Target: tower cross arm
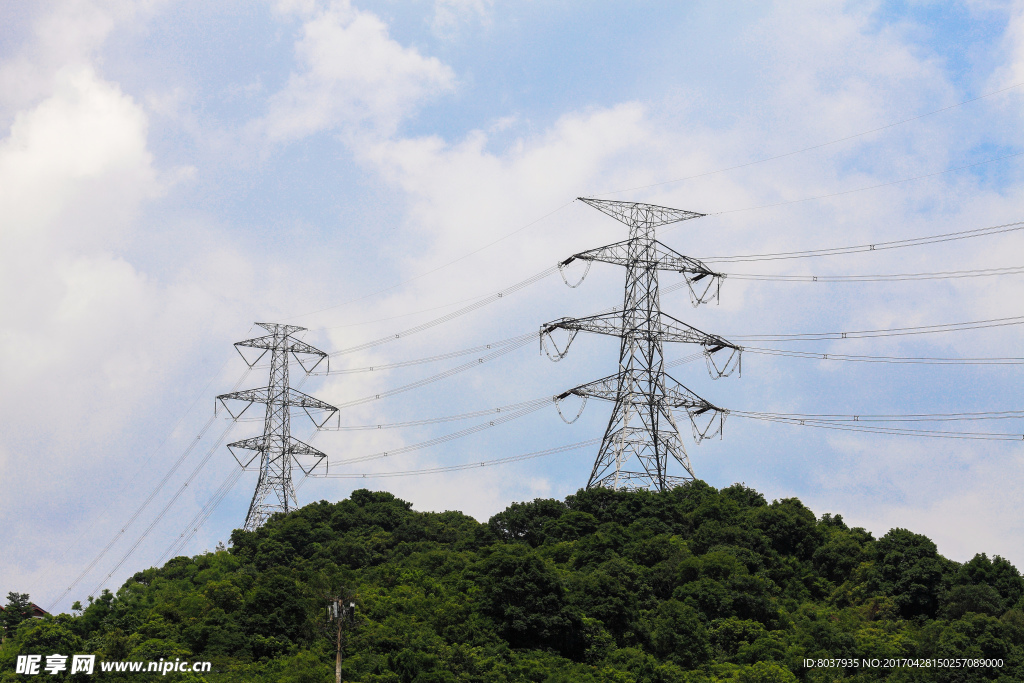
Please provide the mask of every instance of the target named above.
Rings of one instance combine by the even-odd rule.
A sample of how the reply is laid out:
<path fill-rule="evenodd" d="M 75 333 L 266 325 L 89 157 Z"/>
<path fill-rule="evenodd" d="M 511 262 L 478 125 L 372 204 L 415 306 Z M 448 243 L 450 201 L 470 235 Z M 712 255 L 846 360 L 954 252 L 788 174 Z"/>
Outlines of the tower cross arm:
<path fill-rule="evenodd" d="M 249 367 L 253 367 L 267 351 L 274 351 L 294 354 L 296 359 L 308 373 L 318 366 L 321 361 L 328 358 L 328 354 L 302 341 L 291 337 L 293 333 L 306 330 L 307 328 L 291 325 L 283 325 L 271 323 L 256 323 L 272 334 L 237 342 L 233 344 Z M 265 352 L 254 360 L 249 360 L 241 351 L 241 347 L 259 349 Z M 318 361 L 308 368 L 299 355 L 308 355 L 316 357 Z"/>
<path fill-rule="evenodd" d="M 320 459 L 327 457 L 326 454 L 312 446 L 291 436 L 288 452 L 293 455 L 301 455 L 314 457 Z"/>
<path fill-rule="evenodd" d="M 287 396 L 282 402 L 290 406 L 324 410 L 335 412 L 337 408 L 321 400 L 290 387 L 287 392 Z M 266 404 L 276 399 L 266 387 L 252 389 L 243 390 L 217 396 L 217 400 L 235 400 Z"/>
<path fill-rule="evenodd" d="M 266 444 L 267 440 L 265 436 L 258 436 L 237 441 L 227 444 L 227 448 L 242 468 L 248 467 L 253 461 L 257 457 L 266 450 Z M 253 456 L 240 457 L 235 449 L 255 452 Z"/>
<path fill-rule="evenodd" d="M 304 354 L 316 356 L 323 358 L 328 357 L 327 353 L 299 340 L 289 338 L 289 339 L 285 348 L 293 354 Z"/>
<path fill-rule="evenodd" d="M 245 347 L 269 350 L 278 349 L 281 343 L 282 336 L 271 334 L 240 341 L 234 344 L 235 347 Z M 296 326 L 281 326 L 285 334 L 283 337 L 287 344 L 297 341 L 290 338 L 290 334 L 296 331 L 300 331 L 306 329 Z"/>
<path fill-rule="evenodd" d="M 712 270 L 698 259 L 681 254 L 659 241 L 654 241 L 655 261 L 652 265 L 660 270 L 674 271 L 696 276 L 691 279 L 698 280 L 711 276 L 722 279 L 723 275 Z"/>
<path fill-rule="evenodd" d="M 282 345 L 280 339 L 275 339 L 274 335 L 267 335 L 250 339 L 234 343 L 234 347 L 246 347 L 266 350 L 281 349 L 293 353 L 313 355 L 325 358 L 328 354 L 300 340 L 295 339 L 288 337 Z"/>
<path fill-rule="evenodd" d="M 293 388 L 289 388 L 288 405 L 329 411 L 330 413 L 337 412 L 337 408 L 321 400 Z"/>
<path fill-rule="evenodd" d="M 641 325 L 624 328 L 622 313 L 614 311 L 581 318 L 564 318 L 544 324 L 541 329 L 542 336 L 558 329 L 570 331 L 583 331 L 621 337 L 625 336 L 646 341 L 655 341 L 700 344 L 709 353 L 714 353 L 723 349 L 741 350 L 741 348 L 719 336 L 701 331 L 663 312 L 656 326 Z"/>
<path fill-rule="evenodd" d="M 271 392 L 266 386 L 260 388 L 243 390 L 220 395 L 216 397 L 217 400 L 223 402 L 227 400 L 231 400 L 246 401 L 252 403 L 261 403 L 265 404 L 271 402 Z"/>
<path fill-rule="evenodd" d="M 708 412 L 726 413 L 729 412 L 716 406 L 693 392 L 666 373 L 665 378 L 665 391 L 663 400 L 666 407 L 674 409 L 682 409 L 694 415 L 701 415 Z"/>
<path fill-rule="evenodd" d="M 307 475 L 320 464 L 327 455 L 321 451 L 289 435 L 289 442 L 285 452 L 288 456 L 305 456 L 314 460 L 313 464 L 308 468 L 304 466 L 301 460 L 293 460 Z M 267 450 L 268 446 L 267 436 L 257 436 L 230 443 L 227 446 L 234 456 L 236 449 L 260 452 Z M 242 467 L 247 467 L 255 458 L 242 459 L 235 455 L 236 459 Z"/>
<path fill-rule="evenodd" d="M 560 400 L 565 398 L 570 395 L 574 395 L 588 398 L 592 397 L 612 401 L 616 401 L 620 380 L 619 375 L 616 374 L 591 382 L 576 387 L 556 396 L 554 400 Z"/>
<path fill-rule="evenodd" d="M 619 242 L 575 254 L 560 262 L 559 266 L 566 266 L 577 260 L 602 262 L 626 266 L 629 262 L 629 239 Z"/>
<path fill-rule="evenodd" d="M 701 415 L 708 412 L 723 413 L 727 412 L 699 396 L 670 376 L 665 373 L 664 378 L 664 393 L 655 401 L 666 409 L 682 409 L 694 415 Z M 576 387 L 554 397 L 556 401 L 563 399 L 570 395 L 589 398 L 597 398 L 612 401 L 619 400 L 619 388 L 623 381 L 623 377 L 620 373 L 591 382 Z"/>
<path fill-rule="evenodd" d="M 661 311 L 659 337 L 662 341 L 699 344 L 709 353 L 714 353 L 723 349 L 731 349 L 737 351 L 742 351 L 740 347 L 719 336 L 701 331 Z"/>
<path fill-rule="evenodd" d="M 290 441 L 287 450 L 288 453 L 294 455 L 303 455 L 321 458 L 327 457 L 326 454 L 304 442 L 293 437 L 289 437 Z M 230 448 L 234 448 L 259 451 L 265 449 L 267 440 L 265 436 L 257 436 L 233 442 L 227 445 Z"/>
<path fill-rule="evenodd" d="M 306 476 L 310 474 L 328 457 L 325 453 L 291 436 L 290 441 L 287 451 L 293 458 L 293 460 L 303 472 Z M 307 468 L 303 463 L 303 459 L 294 456 L 304 456 L 308 459 L 312 459 L 312 464 Z"/>
<path fill-rule="evenodd" d="M 580 318 L 563 318 L 547 323 L 541 327 L 541 337 L 557 329 L 562 329 L 570 331 L 585 331 L 614 336 L 623 336 L 622 319 L 621 312 L 612 312 Z"/>
<path fill-rule="evenodd" d="M 698 396 L 670 376 L 665 373 L 664 378 L 664 394 L 661 399 L 665 408 L 685 410 L 693 429 L 694 439 L 698 442 L 711 437 L 722 434 L 725 417 L 729 414 L 728 410 L 721 408 Z"/>
<path fill-rule="evenodd" d="M 610 200 L 604 200 L 593 198 L 578 197 L 577 199 L 629 226 L 643 225 L 651 228 L 676 222 L 704 216 L 700 213 L 645 203 Z"/>
<path fill-rule="evenodd" d="M 266 440 L 264 436 L 259 436 L 240 440 L 227 444 L 228 449 L 239 448 L 237 449 L 260 451 L 264 449 Z"/>
<path fill-rule="evenodd" d="M 698 281 L 709 276 L 722 278 L 721 274 L 713 271 L 697 259 L 683 255 L 660 242 L 655 241 L 648 258 L 638 258 L 630 253 L 631 240 L 626 240 L 575 254 L 558 264 L 564 267 L 576 260 L 601 262 L 624 266 L 637 266 L 648 269 L 654 269 L 678 272 L 693 276 L 691 280 Z"/>

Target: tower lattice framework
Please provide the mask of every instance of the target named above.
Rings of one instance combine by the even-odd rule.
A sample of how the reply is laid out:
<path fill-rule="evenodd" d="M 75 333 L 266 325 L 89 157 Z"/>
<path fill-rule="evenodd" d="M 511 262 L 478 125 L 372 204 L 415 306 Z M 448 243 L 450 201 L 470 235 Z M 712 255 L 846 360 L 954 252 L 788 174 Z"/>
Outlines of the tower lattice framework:
<path fill-rule="evenodd" d="M 566 330 L 569 336 L 564 349 L 555 348 L 554 361 L 563 358 L 577 332 L 584 331 L 620 337 L 619 369 L 616 374 L 578 386 L 555 397 L 558 401 L 570 395 L 614 401 L 614 407 L 586 488 L 601 487 L 626 490 L 647 489 L 667 490 L 695 478 L 672 411 L 686 411 L 697 441 L 720 433 L 726 411 L 699 397 L 664 371 L 664 342 L 696 343 L 702 347 L 712 378 L 730 375 L 740 364 L 741 348 L 716 335 L 705 333 L 661 311 L 658 274 L 661 270 L 678 272 L 685 277 L 694 307 L 717 297 L 722 277 L 696 259 L 679 254 L 656 239 L 656 227 L 704 216 L 698 213 L 648 204 L 582 198 L 578 199 L 629 226 L 629 239 L 574 255 L 558 264 L 561 269 L 574 261 L 603 262 L 624 266 L 627 271 L 622 309 L 581 318 L 563 318 L 541 326 L 542 346 L 555 330 Z M 670 459 L 682 467 L 683 474 L 668 474 Z M 717 361 L 723 351 L 724 362 Z"/>
<path fill-rule="evenodd" d="M 263 435 L 229 443 L 228 447 L 241 466 L 246 468 L 259 458 L 259 479 L 245 520 L 244 529 L 250 531 L 257 529 L 274 513 L 291 511 L 298 507 L 292 473 L 296 467 L 308 475 L 327 457 L 321 451 L 291 436 L 291 408 L 300 406 L 319 429 L 337 411 L 335 407 L 289 386 L 289 365 L 293 357 L 308 374 L 327 358 L 326 353 L 291 336 L 307 328 L 273 323 L 255 323 L 270 333 L 264 336 L 238 342 L 234 345 L 251 369 L 266 355 L 270 354 L 269 380 L 266 387 L 229 393 L 216 397 L 236 419 L 255 403 L 266 404 Z M 240 346 L 260 350 L 258 357 L 250 361 L 241 351 Z M 228 401 L 239 401 L 247 403 L 239 412 L 232 411 Z M 326 413 L 322 420 L 316 420 L 310 410 Z M 239 455 L 250 450 L 251 455 Z"/>

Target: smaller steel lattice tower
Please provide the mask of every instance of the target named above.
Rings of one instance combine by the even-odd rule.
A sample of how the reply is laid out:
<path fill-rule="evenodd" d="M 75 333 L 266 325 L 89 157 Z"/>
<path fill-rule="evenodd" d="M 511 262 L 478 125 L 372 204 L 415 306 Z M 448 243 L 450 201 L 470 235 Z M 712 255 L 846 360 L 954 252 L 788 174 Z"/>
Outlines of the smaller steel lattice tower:
<path fill-rule="evenodd" d="M 580 198 L 584 202 L 630 227 L 628 240 L 573 255 L 559 264 L 560 270 L 574 261 L 605 262 L 626 267 L 625 293 L 622 309 L 583 318 L 563 318 L 541 326 L 541 347 L 556 329 L 568 331 L 565 347 L 551 356 L 554 361 L 563 358 L 577 332 L 582 330 L 621 338 L 618 373 L 577 387 L 556 396 L 556 402 L 570 395 L 614 401 L 614 407 L 587 486 L 617 489 L 669 489 L 695 478 L 672 411 L 684 410 L 690 419 L 696 441 L 720 433 L 725 412 L 694 393 L 664 372 L 663 342 L 693 343 L 702 346 L 712 378 L 723 377 L 739 367 L 741 348 L 715 335 L 704 333 L 663 312 L 660 307 L 658 270 L 673 271 L 684 275 L 694 307 L 717 297 L 722 277 L 697 260 L 678 253 L 656 240 L 655 231 L 659 226 L 703 216 L 698 213 L 647 204 Z M 667 472 L 670 458 L 683 468 L 683 474 L 672 475 Z M 724 351 L 727 355 L 720 368 L 714 355 Z"/>
<path fill-rule="evenodd" d="M 270 356 L 269 382 L 266 387 L 229 393 L 216 397 L 236 420 L 254 403 L 266 404 L 263 435 L 229 443 L 228 448 L 242 467 L 247 467 L 259 457 L 259 479 L 245 520 L 244 529 L 250 531 L 259 528 L 273 513 L 290 511 L 298 508 L 292 477 L 293 469 L 297 467 L 307 475 L 327 457 L 324 453 L 290 435 L 291 408 L 301 407 L 319 429 L 338 409 L 289 386 L 289 364 L 293 357 L 307 373 L 312 372 L 328 354 L 290 336 L 306 328 L 272 323 L 255 323 L 271 334 L 235 343 L 235 347 L 251 369 L 269 352 Z M 246 358 L 239 346 L 262 351 L 252 362 Z M 231 410 L 228 401 L 241 401 L 247 405 L 236 413 Z M 322 420 L 316 420 L 310 410 L 326 413 Z M 240 457 L 238 451 L 251 451 L 252 455 Z"/>

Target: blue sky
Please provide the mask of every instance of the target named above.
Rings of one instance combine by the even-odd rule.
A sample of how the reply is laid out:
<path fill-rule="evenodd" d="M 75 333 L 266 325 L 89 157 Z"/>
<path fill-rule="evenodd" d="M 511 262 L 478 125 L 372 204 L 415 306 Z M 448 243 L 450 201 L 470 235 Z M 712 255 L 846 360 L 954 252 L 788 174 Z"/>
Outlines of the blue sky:
<path fill-rule="evenodd" d="M 0 536 L 3 584 L 49 605 L 123 526 L 208 421 L 216 394 L 229 391 L 245 370 L 231 346 L 264 320 L 307 326 L 306 340 L 329 353 L 404 330 L 529 277 L 573 253 L 625 238 L 625 228 L 572 198 L 597 193 L 709 213 L 660 235 L 673 249 L 699 257 L 845 246 L 983 227 L 1024 219 L 1020 156 L 988 162 L 1020 151 L 1022 87 L 837 144 L 725 172 L 708 173 L 861 133 L 1024 82 L 1024 6 L 1011 2 L 915 3 L 553 3 L 446 0 L 410 2 L 100 2 L 0 3 L 5 30 L 0 45 L 0 308 L 3 316 Z M 716 487 L 742 480 L 771 499 L 798 496 L 817 513 L 833 512 L 880 535 L 897 525 L 927 534 L 954 560 L 987 551 L 1024 565 L 1022 446 L 1012 442 L 939 440 L 819 430 L 730 418 L 722 440 L 686 445 L 697 474 Z M 746 355 L 741 377 L 711 381 L 699 361 L 674 368 L 673 376 L 717 405 L 738 410 L 801 413 L 938 413 L 1021 409 L 1019 366 L 881 365 Z M 1023 315 L 1021 275 L 965 279 L 845 284 L 725 281 L 720 303 L 692 309 L 684 292 L 663 295 L 663 309 L 708 332 L 730 335 L 876 329 Z M 553 365 L 533 343 L 440 383 L 343 411 L 343 425 L 393 423 L 469 412 L 551 395 L 615 371 L 616 341 L 580 334 L 566 359 Z M 387 344 L 332 359 L 332 369 L 357 368 L 431 356 L 513 337 L 561 316 L 592 313 L 621 302 L 622 270 L 599 263 L 578 289 L 565 288 L 556 274 L 468 315 Z M 222 415 L 153 501 L 60 607 L 156 562 L 235 466 L 215 437 L 227 426 Z M 424 510 L 461 509 L 482 520 L 516 500 L 567 496 L 586 482 L 594 448 L 480 470 L 357 482 L 392 491 Z M 332 471 L 361 473 L 421 469 L 509 456 L 600 437 L 611 407 L 592 400 L 577 423 L 565 426 L 552 407 L 448 444 Z M 1011 234 L 869 254 L 721 266 L 728 273 L 844 275 L 962 270 L 1020 265 L 1024 236 Z M 790 344 L 802 350 L 865 355 L 983 357 L 1023 355 L 1018 326 L 943 334 Z M 337 404 L 440 373 L 469 357 L 387 371 L 312 377 L 302 388 Z M 474 424 L 467 421 L 388 431 L 321 433 L 314 442 L 336 461 L 413 444 Z M 255 481 L 247 473 L 184 550 L 210 549 L 242 523 Z M 355 487 L 348 479 L 304 482 L 299 501 L 343 499 Z M 119 569 L 115 565 L 210 451 L 208 462 Z M 964 431 L 1024 432 L 1020 420 L 956 425 Z M 867 191 L 837 194 L 977 162 L 982 165 Z M 228 439 L 256 435 L 259 423 L 237 423 Z M 666 358 L 682 358 L 693 350 L 667 347 Z M 306 439 L 312 430 L 296 418 L 295 435 Z M 240 386 L 263 382 L 257 369 Z"/>

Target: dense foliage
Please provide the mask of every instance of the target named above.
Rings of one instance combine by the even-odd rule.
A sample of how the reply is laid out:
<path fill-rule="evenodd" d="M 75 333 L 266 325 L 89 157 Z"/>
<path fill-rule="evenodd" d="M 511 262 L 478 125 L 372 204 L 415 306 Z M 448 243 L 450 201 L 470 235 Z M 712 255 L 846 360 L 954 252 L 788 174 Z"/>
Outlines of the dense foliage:
<path fill-rule="evenodd" d="M 1010 562 L 982 554 L 962 565 L 943 558 L 929 538 L 898 528 L 879 539 L 828 514 L 819 519 L 795 498 L 767 503 L 759 493 L 738 484 L 721 490 L 696 482 L 668 493 L 583 491 L 566 499 L 514 504 L 484 525 L 458 512 L 420 513 L 390 494 L 360 490 L 335 505 L 323 501 L 275 518 L 257 532 L 234 531 L 230 549 L 177 559 L 136 574 L 114 595 L 106 591 L 78 613 L 15 624 L 0 652 L 0 681 L 29 680 L 13 673 L 16 654 L 96 653 L 100 660 L 182 658 L 212 660 L 208 681 L 332 682 L 335 641 L 325 616 L 328 597 L 343 596 L 356 602 L 356 623 L 346 633 L 344 676 L 347 681 L 410 683 L 497 681 L 656 683 L 730 680 L 742 683 L 798 681 L 1024 681 L 1024 581 Z M 804 668 L 804 658 L 1001 658 L 1001 669 Z M 145 674 L 99 674 L 82 680 L 148 680 Z M 199 676 L 170 674 L 164 680 L 202 680 Z"/>

